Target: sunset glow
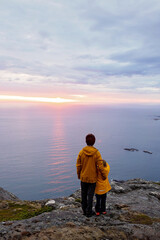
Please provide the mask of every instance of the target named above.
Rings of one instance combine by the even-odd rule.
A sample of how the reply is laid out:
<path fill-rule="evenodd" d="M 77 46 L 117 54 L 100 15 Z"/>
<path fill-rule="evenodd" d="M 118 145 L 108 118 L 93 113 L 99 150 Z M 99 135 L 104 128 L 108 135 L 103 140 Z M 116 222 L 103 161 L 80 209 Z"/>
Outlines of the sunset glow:
<path fill-rule="evenodd" d="M 37 97 L 32 97 L 18 96 L 2 95 L 0 95 L 0 100 L 18 101 L 22 101 L 37 102 L 52 103 L 66 103 L 77 102 L 77 100 L 70 99 L 60 98 L 53 98 Z"/>
<path fill-rule="evenodd" d="M 24 101 L 48 103 L 74 103 L 82 104 L 137 103 L 160 103 L 160 71 L 159 64 L 160 54 L 158 41 L 160 32 L 159 30 L 160 20 L 160 1 L 154 0 L 137 1 L 131 1 L 123 0 L 123 4 L 119 4 L 117 0 L 100 1 L 96 0 L 89 4 L 86 0 L 68 1 L 49 1 L 43 0 L 39 1 L 27 0 L 23 0 L 19 8 L 19 0 L 14 0 L 14 4 L 10 1 L 2 1 L 0 10 L 2 18 L 1 22 L 0 39 L 1 62 L 0 69 L 0 100 Z"/>

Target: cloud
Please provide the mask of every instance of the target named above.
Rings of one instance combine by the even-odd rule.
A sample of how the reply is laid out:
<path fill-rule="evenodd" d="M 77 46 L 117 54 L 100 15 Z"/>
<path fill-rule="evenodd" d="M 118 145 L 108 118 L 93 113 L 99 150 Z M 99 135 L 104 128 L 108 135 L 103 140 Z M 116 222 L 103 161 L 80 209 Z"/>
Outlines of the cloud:
<path fill-rule="evenodd" d="M 126 92 L 143 91 L 158 93 L 160 85 L 160 56 L 159 52 L 160 46 L 160 32 L 159 28 L 160 22 L 160 4 L 159 0 L 142 0 L 138 2 L 131 0 L 129 1 L 107 0 L 83 0 L 67 1 L 61 0 L 57 1 L 45 0 L 37 1 L 25 0 L 3 1 L 1 2 L 0 15 L 1 26 L 0 33 L 0 66 L 1 74 L 0 81 L 7 88 L 9 82 L 23 83 L 35 86 L 39 89 L 43 89 L 44 85 L 49 87 L 50 89 L 56 86 L 63 86 L 63 90 L 69 86 L 73 89 L 81 90 L 80 95 L 82 95 L 95 90 L 105 92 Z"/>

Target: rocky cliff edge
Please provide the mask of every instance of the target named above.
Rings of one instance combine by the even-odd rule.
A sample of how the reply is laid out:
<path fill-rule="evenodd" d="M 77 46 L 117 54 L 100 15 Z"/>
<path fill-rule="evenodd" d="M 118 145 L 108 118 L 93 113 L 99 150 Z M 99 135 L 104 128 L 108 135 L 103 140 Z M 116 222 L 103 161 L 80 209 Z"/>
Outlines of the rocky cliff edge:
<path fill-rule="evenodd" d="M 92 239 L 127 240 L 160 240 L 160 184 L 140 179 L 132 179 L 134 180 L 122 181 L 111 181 L 112 188 L 107 197 L 107 215 L 94 216 L 90 218 L 85 217 L 82 213 L 80 199 L 80 190 L 78 190 L 69 197 L 60 198 L 40 201 L 21 201 L 12 194 L 8 193 L 5 195 L 5 191 L 0 188 L 0 216 L 4 217 L 4 209 L 6 214 L 11 207 L 16 204 L 17 208 L 13 209 L 13 213 L 22 211 L 22 206 L 27 206 L 27 214 L 31 208 L 38 212 L 37 216 L 31 217 L 27 219 L 19 220 L 12 220 L 8 221 L 1 219 L 0 226 L 0 240 L 16 240 L 20 239 L 33 240 L 48 240 L 52 239 L 61 240 L 88 240 Z M 43 208 L 51 211 L 47 212 L 41 213 Z M 3 191 L 3 198 L 1 195 Z"/>

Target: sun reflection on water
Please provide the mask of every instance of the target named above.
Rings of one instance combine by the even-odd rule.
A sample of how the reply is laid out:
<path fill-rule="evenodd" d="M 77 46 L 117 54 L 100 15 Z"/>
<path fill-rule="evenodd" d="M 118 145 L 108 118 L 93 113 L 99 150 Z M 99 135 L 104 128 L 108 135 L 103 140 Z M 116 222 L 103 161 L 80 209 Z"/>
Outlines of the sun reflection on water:
<path fill-rule="evenodd" d="M 52 137 L 50 146 L 49 157 L 50 161 L 48 164 L 49 168 L 49 172 L 48 176 L 50 180 L 48 181 L 48 185 L 52 186 L 51 187 L 42 192 L 62 192 L 70 189 L 73 188 L 74 184 L 72 179 L 74 173 L 70 171 L 70 165 L 72 164 L 72 160 L 70 156 L 70 151 L 69 146 L 66 141 L 65 143 L 66 136 L 65 138 L 64 120 L 62 114 L 58 111 L 55 117 L 54 123 L 52 131 Z"/>

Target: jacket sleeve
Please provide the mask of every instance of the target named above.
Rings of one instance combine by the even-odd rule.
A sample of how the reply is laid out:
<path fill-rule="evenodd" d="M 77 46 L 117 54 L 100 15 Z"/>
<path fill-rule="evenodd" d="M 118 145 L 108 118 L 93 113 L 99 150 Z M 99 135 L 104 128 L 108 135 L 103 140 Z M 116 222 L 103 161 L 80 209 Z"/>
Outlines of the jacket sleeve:
<path fill-rule="evenodd" d="M 82 166 L 81 163 L 81 153 L 80 155 L 81 151 L 78 155 L 76 164 L 77 172 L 78 179 L 80 179 L 81 167 Z"/>
<path fill-rule="evenodd" d="M 106 169 L 106 173 L 108 178 L 108 175 L 110 171 L 110 167 L 108 163 L 105 164 L 107 164 Z"/>
<path fill-rule="evenodd" d="M 102 159 L 101 155 L 99 151 L 97 151 L 97 166 L 101 174 L 103 180 L 105 180 L 107 178 L 105 169 L 104 168 Z"/>

